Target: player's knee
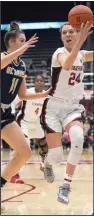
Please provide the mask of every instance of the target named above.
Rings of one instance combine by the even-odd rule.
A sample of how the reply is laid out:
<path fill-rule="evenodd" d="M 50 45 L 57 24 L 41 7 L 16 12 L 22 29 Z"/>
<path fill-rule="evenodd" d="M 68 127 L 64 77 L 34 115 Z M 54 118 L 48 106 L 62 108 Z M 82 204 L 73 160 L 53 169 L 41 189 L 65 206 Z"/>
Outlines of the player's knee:
<path fill-rule="evenodd" d="M 61 163 L 63 159 L 63 149 L 60 145 L 60 147 L 49 149 L 46 159 L 48 162 L 52 164 L 57 163 Z"/>
<path fill-rule="evenodd" d="M 78 153 L 78 155 L 82 153 L 83 147 L 84 138 L 83 129 L 79 126 L 72 126 L 69 131 L 69 133 L 71 141 L 71 151 L 75 154 L 77 155 Z"/>
<path fill-rule="evenodd" d="M 27 159 L 29 159 L 31 157 L 32 153 L 31 149 L 28 147 L 27 154 Z"/>
<path fill-rule="evenodd" d="M 24 145 L 23 148 L 22 152 L 21 153 L 22 157 L 27 160 L 31 157 L 32 153 L 32 152 L 29 146 L 28 145 Z"/>

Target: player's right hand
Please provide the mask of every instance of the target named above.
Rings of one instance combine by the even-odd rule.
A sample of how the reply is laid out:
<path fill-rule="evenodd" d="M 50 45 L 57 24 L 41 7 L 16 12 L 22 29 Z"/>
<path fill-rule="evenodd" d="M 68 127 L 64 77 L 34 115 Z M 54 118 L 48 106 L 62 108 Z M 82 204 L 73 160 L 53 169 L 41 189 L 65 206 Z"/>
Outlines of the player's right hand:
<path fill-rule="evenodd" d="M 89 34 L 89 31 L 91 27 L 91 23 L 89 21 L 87 22 L 85 23 L 87 24 L 82 23 L 81 26 L 79 34 L 79 41 L 82 45 L 84 42 L 87 38 Z"/>
<path fill-rule="evenodd" d="M 25 43 L 21 48 L 20 48 L 23 54 L 28 48 L 29 48 L 37 46 L 35 45 L 38 41 L 38 37 L 39 38 L 36 33 L 26 42 Z"/>

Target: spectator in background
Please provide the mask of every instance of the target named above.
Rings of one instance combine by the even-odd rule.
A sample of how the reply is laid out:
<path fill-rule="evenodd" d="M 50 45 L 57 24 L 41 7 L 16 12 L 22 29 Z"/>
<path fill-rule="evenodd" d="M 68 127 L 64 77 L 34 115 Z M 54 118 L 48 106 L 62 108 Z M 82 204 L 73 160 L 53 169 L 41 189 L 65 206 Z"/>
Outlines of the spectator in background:
<path fill-rule="evenodd" d="M 30 63 L 29 68 L 30 71 L 34 69 L 35 67 L 34 68 L 34 63 L 32 59 L 31 59 Z"/>
<path fill-rule="evenodd" d="M 91 130 L 89 137 L 88 135 L 88 139 L 89 147 L 91 147 L 91 149 L 94 145 L 94 132 L 92 131 Z"/>
<path fill-rule="evenodd" d="M 46 68 L 47 64 L 45 60 L 42 60 L 41 62 L 41 66 L 44 70 Z"/>
<path fill-rule="evenodd" d="M 87 135 L 90 128 L 90 124 L 89 123 L 88 118 L 85 119 L 84 128 L 84 136 L 86 136 Z"/>
<path fill-rule="evenodd" d="M 87 139 L 86 142 L 88 145 L 88 151 L 90 151 L 90 153 L 93 149 L 94 143 L 94 134 L 93 130 L 90 130 L 88 133 Z"/>

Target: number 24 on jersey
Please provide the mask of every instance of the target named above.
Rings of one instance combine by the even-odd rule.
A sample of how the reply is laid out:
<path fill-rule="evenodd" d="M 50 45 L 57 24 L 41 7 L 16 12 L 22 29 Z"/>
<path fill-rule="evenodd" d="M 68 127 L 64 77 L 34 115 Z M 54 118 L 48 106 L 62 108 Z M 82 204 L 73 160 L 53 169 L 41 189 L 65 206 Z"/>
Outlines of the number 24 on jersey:
<path fill-rule="evenodd" d="M 71 75 L 68 82 L 68 85 L 70 85 L 74 86 L 75 84 L 75 82 L 80 83 L 81 81 L 80 76 L 80 72 L 77 76 L 76 73 L 73 72 L 69 75 Z"/>

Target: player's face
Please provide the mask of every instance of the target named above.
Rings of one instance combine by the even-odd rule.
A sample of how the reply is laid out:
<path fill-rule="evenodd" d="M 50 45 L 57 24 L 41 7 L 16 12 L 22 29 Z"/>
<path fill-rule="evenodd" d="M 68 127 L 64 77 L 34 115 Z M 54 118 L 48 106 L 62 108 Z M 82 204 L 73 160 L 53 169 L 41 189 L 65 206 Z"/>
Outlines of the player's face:
<path fill-rule="evenodd" d="M 63 25 L 61 36 L 61 38 L 63 42 L 65 47 L 68 48 L 73 48 L 74 45 L 77 40 L 78 36 L 78 34 L 76 30 L 77 29 L 75 29 L 70 25 L 65 25 L 64 27 Z"/>
<path fill-rule="evenodd" d="M 44 84 L 44 80 L 41 76 L 37 76 L 37 78 L 35 80 L 35 90 L 38 92 L 42 92 L 44 88 L 45 82 Z"/>
<path fill-rule="evenodd" d="M 22 34 L 18 34 L 20 35 L 16 38 L 15 45 L 17 48 L 17 49 L 24 45 L 25 41 L 26 43 L 26 38 L 24 34 L 20 33 Z"/>
<path fill-rule="evenodd" d="M 14 50 L 16 50 L 23 46 L 26 41 L 26 38 L 24 34 L 22 33 L 21 33 L 15 38 L 17 39 L 11 39 L 9 44 L 11 49 Z"/>

